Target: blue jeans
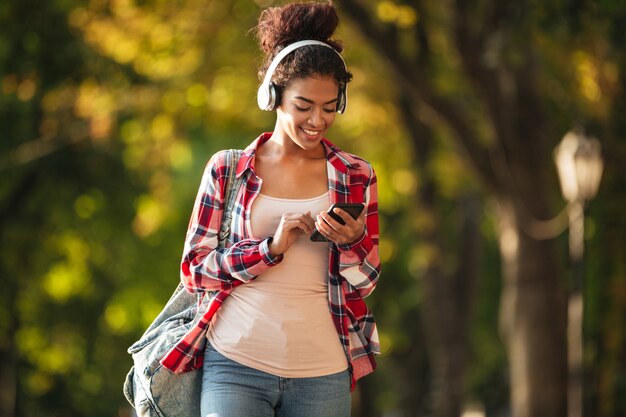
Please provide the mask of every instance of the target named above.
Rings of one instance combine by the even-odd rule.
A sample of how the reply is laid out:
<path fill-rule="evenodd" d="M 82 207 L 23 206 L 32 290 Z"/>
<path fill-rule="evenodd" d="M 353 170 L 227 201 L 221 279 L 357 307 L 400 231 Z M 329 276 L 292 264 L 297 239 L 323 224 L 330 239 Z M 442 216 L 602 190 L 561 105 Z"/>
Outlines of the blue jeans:
<path fill-rule="evenodd" d="M 201 399 L 201 417 L 349 417 L 351 408 L 350 385 L 350 376 L 348 370 L 332 375 L 307 378 L 283 378 L 244 366 L 223 356 L 207 343 L 204 360 Z"/>

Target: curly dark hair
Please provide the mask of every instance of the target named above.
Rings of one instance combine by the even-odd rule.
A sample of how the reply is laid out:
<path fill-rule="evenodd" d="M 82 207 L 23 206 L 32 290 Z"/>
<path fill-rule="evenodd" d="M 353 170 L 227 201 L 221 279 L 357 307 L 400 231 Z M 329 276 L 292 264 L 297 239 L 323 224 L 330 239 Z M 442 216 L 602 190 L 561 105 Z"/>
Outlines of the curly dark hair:
<path fill-rule="evenodd" d="M 352 78 L 352 74 L 346 70 L 344 63 L 338 54 L 343 50 L 341 42 L 331 37 L 340 23 L 334 6 L 331 0 L 323 3 L 307 2 L 300 2 L 268 8 L 261 13 L 255 30 L 260 48 L 264 54 L 264 59 L 257 75 L 262 81 L 273 58 L 288 45 L 298 41 L 307 39 L 325 42 L 334 48 L 336 53 L 326 47 L 318 45 L 308 45 L 297 49 L 287 55 L 273 73 L 272 80 L 276 86 L 279 93 L 277 99 L 279 100 L 285 87 L 293 80 L 307 77 L 316 74 L 334 77 L 340 85 L 346 85 Z"/>

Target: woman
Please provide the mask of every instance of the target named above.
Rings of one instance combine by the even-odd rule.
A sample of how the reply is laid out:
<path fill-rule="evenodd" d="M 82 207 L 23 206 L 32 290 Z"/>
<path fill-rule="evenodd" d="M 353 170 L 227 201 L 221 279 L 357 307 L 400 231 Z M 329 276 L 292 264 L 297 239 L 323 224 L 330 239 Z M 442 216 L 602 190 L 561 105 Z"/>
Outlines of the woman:
<path fill-rule="evenodd" d="M 259 73 L 265 79 L 259 90 L 258 103 L 263 109 L 277 111 L 274 132 L 261 134 L 242 154 L 236 167 L 237 176 L 245 179 L 236 197 L 229 246 L 218 249 L 218 233 L 222 216 L 227 170 L 225 152 L 218 152 L 208 163 L 191 218 L 182 261 L 181 280 L 191 292 L 210 291 L 213 298 L 203 319 L 162 362 L 166 367 L 179 372 L 203 366 L 201 416 L 268 416 L 311 417 L 350 416 L 350 393 L 357 379 L 375 370 L 374 354 L 380 352 L 375 322 L 363 300 L 374 288 L 379 277 L 377 191 L 376 176 L 369 163 L 336 147 L 324 137 L 339 111 L 346 109 L 346 85 L 352 77 L 340 55 L 341 45 L 331 38 L 339 22 L 332 3 L 301 3 L 266 9 L 259 18 L 256 35 L 267 59 Z M 345 225 L 332 218 L 326 211 L 335 202 L 364 203 L 365 208 L 356 219 L 343 210 L 334 209 Z M 331 243 L 313 242 L 309 237 L 316 230 Z"/>

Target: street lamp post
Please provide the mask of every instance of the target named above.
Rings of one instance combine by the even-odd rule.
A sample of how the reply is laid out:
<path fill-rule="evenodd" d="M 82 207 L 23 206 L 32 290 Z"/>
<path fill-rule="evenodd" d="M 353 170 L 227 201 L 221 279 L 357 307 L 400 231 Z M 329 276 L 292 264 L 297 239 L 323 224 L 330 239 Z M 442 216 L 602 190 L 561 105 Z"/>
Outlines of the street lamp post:
<path fill-rule="evenodd" d="M 583 417 L 583 317 L 584 310 L 583 295 L 583 263 L 584 241 L 584 212 L 586 203 L 596 195 L 599 185 L 603 169 L 603 163 L 599 140 L 588 136 L 580 129 L 576 129 L 567 133 L 554 151 L 554 157 L 564 198 L 568 201 L 569 227 L 569 252 L 572 270 L 572 279 L 568 303 L 568 367 L 569 371 L 568 392 L 568 417 Z"/>

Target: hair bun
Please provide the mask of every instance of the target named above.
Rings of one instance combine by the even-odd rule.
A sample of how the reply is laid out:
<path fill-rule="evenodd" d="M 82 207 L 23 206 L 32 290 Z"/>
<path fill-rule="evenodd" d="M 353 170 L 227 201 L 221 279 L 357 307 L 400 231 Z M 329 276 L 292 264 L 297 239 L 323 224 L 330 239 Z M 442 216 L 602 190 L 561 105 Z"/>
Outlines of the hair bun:
<path fill-rule="evenodd" d="M 340 52 L 342 48 L 341 44 L 331 38 L 339 24 L 339 20 L 332 1 L 323 3 L 294 3 L 283 6 L 273 7 L 266 9 L 261 13 L 256 30 L 261 50 L 268 56 L 274 56 L 277 50 L 297 41 L 307 39 L 319 40 L 330 45 Z"/>

